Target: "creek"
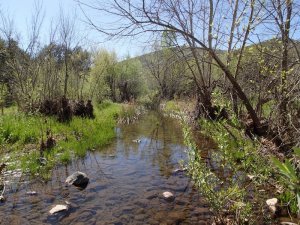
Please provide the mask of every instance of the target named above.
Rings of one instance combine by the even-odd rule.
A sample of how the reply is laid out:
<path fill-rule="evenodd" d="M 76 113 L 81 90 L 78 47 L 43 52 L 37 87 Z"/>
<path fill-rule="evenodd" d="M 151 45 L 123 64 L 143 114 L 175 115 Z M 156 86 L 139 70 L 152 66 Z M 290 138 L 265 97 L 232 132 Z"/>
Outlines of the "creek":
<path fill-rule="evenodd" d="M 47 182 L 37 179 L 30 179 L 25 176 L 14 176 L 7 178 L 6 203 L 0 203 L 0 224 L 20 225 L 63 224 L 113 224 L 117 225 L 128 224 L 210 224 L 211 214 L 207 205 L 197 190 L 193 186 L 188 176 L 182 171 L 176 171 L 180 166 L 179 162 L 187 163 L 186 148 L 183 143 L 182 130 L 179 121 L 161 115 L 157 113 L 151 113 L 144 115 L 138 122 L 128 125 L 120 125 L 115 128 L 116 138 L 110 145 L 102 149 L 88 152 L 85 158 L 74 160 L 67 165 L 59 165 L 54 168 L 51 180 Z M 87 174 L 90 179 L 87 188 L 81 191 L 72 186 L 66 187 L 64 182 L 67 176 L 77 171 L 81 171 Z M 65 200 L 71 204 L 69 210 L 52 215 L 48 214 L 51 207 L 58 204 L 65 204 Z M 161 194 L 166 191 L 172 192 L 176 198 L 172 201 L 166 201 Z"/>

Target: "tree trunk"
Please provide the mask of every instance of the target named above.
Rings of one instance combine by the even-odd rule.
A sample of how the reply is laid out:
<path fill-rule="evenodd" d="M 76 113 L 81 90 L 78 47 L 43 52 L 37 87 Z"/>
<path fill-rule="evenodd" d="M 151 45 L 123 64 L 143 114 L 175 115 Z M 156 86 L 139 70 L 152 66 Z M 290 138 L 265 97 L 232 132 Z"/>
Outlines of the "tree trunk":
<path fill-rule="evenodd" d="M 68 67 L 67 50 L 65 52 L 65 73 L 64 88 L 64 96 L 67 97 L 67 89 L 69 76 L 68 71 Z"/>
<path fill-rule="evenodd" d="M 288 64 L 288 47 L 289 41 L 290 23 L 292 12 L 292 1 L 290 0 L 286 0 L 287 13 L 286 18 L 284 24 L 282 20 L 282 24 L 281 26 L 282 42 L 282 50 L 281 71 L 281 98 L 279 106 L 280 120 L 281 126 L 285 127 L 286 126 L 288 122 L 287 117 L 287 106 L 288 102 L 287 89 L 287 84 Z M 278 6 L 278 11 L 281 11 L 281 5 Z"/>
<path fill-rule="evenodd" d="M 238 97 L 234 89 L 232 88 L 231 92 L 232 94 L 232 102 L 233 106 L 232 104 L 233 110 L 234 112 L 237 117 L 239 116 L 238 103 Z"/>

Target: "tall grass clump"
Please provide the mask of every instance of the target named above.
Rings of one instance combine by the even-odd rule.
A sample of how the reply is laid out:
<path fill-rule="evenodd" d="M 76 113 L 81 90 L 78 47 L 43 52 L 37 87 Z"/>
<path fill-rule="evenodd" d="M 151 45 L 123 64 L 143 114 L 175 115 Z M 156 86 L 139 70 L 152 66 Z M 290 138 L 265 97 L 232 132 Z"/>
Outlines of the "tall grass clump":
<path fill-rule="evenodd" d="M 9 164 L 10 169 L 22 168 L 23 171 L 29 172 L 34 175 L 45 174 L 46 177 L 48 173 L 57 163 L 68 163 L 73 157 L 84 157 L 87 151 L 97 149 L 109 144 L 115 137 L 114 127 L 116 126 L 117 118 L 121 110 L 121 106 L 110 102 L 106 102 L 95 107 L 94 110 L 95 118 L 93 119 L 79 117 L 75 117 L 67 123 L 60 123 L 53 117 L 46 117 L 41 115 L 27 114 L 20 112 L 5 113 L 0 119 L 0 142 L 1 148 L 0 155 L 10 157 L 0 157 L 0 163 L 4 162 Z M 49 149 L 45 149 L 41 148 L 42 143 L 45 143 L 50 136 L 56 144 Z"/>

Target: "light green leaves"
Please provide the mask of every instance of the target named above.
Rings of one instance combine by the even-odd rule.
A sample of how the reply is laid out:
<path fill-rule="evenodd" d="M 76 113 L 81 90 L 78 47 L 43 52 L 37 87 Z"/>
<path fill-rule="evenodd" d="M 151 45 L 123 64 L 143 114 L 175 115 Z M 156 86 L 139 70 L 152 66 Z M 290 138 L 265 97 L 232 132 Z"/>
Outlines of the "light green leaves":
<path fill-rule="evenodd" d="M 272 160 L 274 164 L 279 170 L 280 174 L 282 174 L 285 183 L 290 190 L 294 192 L 297 197 L 298 207 L 298 213 L 300 210 L 300 192 L 299 188 L 300 180 L 299 174 L 297 174 L 297 172 L 295 168 L 290 161 L 291 160 L 285 160 L 285 162 L 283 163 L 278 160 L 279 159 L 273 157 Z M 296 147 L 293 148 L 293 149 L 295 153 L 299 158 L 300 156 L 300 148 Z"/>

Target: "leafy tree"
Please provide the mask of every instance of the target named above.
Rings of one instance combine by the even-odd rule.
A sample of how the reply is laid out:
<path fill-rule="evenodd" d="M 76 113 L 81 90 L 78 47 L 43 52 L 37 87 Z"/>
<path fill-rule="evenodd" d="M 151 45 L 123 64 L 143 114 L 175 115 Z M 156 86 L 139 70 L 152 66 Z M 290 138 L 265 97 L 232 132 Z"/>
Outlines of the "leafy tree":
<path fill-rule="evenodd" d="M 117 80 L 119 92 L 119 99 L 121 102 L 128 101 L 128 102 L 132 100 L 137 98 L 142 92 L 142 79 L 141 66 L 140 62 L 136 59 L 132 59 L 128 57 L 123 61 L 118 63 L 117 66 L 116 70 L 118 75 L 118 80 Z"/>
<path fill-rule="evenodd" d="M 90 91 L 90 98 L 94 98 L 98 101 L 101 101 L 108 97 L 114 101 L 116 101 L 116 83 L 117 77 L 116 70 L 117 58 L 115 52 L 110 52 L 104 49 L 102 49 L 95 53 L 93 59 L 93 64 L 91 68 L 90 83 L 91 86 Z"/>

